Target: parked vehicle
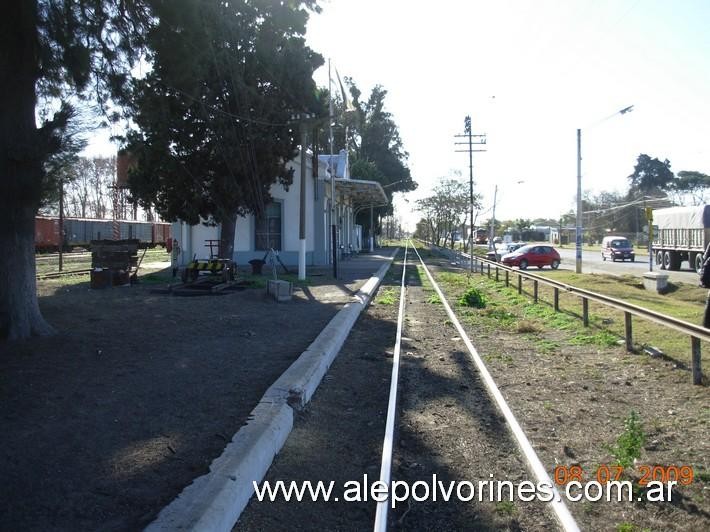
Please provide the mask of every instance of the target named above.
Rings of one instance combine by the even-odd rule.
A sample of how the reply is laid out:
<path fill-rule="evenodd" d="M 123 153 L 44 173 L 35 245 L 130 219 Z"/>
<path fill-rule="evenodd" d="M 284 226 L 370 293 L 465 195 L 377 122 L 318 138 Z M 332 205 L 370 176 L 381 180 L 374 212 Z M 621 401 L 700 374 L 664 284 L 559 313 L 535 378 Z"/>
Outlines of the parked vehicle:
<path fill-rule="evenodd" d="M 137 239 L 142 244 L 151 247 L 158 245 L 164 246 L 170 238 L 170 224 L 162 222 L 146 222 L 127 220 L 121 220 L 115 221 L 102 219 L 72 218 L 68 217 L 64 219 L 63 238 L 60 239 L 59 221 L 58 217 L 42 216 L 37 216 L 35 220 L 35 246 L 37 252 L 43 252 L 58 251 L 61 241 L 65 250 L 80 247 L 89 249 L 91 240 L 113 240 L 117 230 L 119 239 Z"/>
<path fill-rule="evenodd" d="M 495 250 L 488 251 L 486 254 L 486 259 L 494 261 L 499 262 L 503 255 L 510 253 L 526 245 L 526 242 L 520 242 L 512 243 L 512 242 L 503 245 Z"/>
<path fill-rule="evenodd" d="M 674 270 L 679 270 L 682 261 L 687 260 L 690 266 L 699 272 L 702 266 L 702 256 L 710 240 L 710 205 L 690 207 L 676 207 L 654 210 L 652 224 L 658 227 L 653 236 L 652 251 L 657 264 L 661 269 Z"/>
<path fill-rule="evenodd" d="M 633 263 L 635 259 L 635 253 L 632 245 L 628 239 L 622 236 L 607 236 L 603 238 L 601 249 L 601 255 L 604 262 L 608 258 L 613 261 L 621 260 L 624 261 L 628 259 Z"/>
<path fill-rule="evenodd" d="M 558 268 L 560 264 L 560 255 L 552 246 L 546 245 L 526 245 L 509 254 L 504 255 L 501 260 L 504 265 L 511 266 L 517 266 L 521 269 L 525 269 L 529 266 L 536 266 L 541 269 L 545 266 L 550 266 L 554 269 Z"/>

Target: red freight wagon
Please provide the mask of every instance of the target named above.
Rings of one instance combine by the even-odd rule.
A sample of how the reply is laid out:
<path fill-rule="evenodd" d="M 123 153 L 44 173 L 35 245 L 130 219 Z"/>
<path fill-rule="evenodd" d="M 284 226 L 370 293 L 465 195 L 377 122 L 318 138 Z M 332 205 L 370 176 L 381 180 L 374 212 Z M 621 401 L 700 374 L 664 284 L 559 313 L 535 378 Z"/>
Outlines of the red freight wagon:
<path fill-rule="evenodd" d="M 153 245 L 166 245 L 171 238 L 170 234 L 171 224 L 167 223 L 155 222 L 153 225 Z"/>
<path fill-rule="evenodd" d="M 36 250 L 40 252 L 53 251 L 58 249 L 60 244 L 59 221 L 57 218 L 49 217 L 41 217 L 39 216 L 35 218 L 35 244 Z"/>

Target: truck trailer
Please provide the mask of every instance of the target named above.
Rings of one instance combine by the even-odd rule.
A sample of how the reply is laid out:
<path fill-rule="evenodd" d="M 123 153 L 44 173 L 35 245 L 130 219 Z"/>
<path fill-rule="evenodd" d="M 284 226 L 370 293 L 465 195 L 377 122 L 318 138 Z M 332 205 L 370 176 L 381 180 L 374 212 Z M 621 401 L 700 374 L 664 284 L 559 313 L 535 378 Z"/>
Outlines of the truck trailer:
<path fill-rule="evenodd" d="M 682 261 L 688 261 L 690 267 L 699 272 L 702 266 L 702 257 L 710 239 L 710 205 L 689 207 L 674 207 L 654 210 L 652 223 L 655 227 L 652 249 L 657 265 L 662 269 L 671 270 L 679 270 Z"/>

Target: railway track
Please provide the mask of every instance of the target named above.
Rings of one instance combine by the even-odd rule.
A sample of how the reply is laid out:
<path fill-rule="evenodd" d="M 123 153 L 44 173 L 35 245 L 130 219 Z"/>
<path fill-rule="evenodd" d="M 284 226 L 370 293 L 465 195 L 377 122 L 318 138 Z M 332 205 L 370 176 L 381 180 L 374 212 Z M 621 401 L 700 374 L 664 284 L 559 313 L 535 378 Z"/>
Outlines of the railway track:
<path fill-rule="evenodd" d="M 379 481 L 390 487 L 390 495 L 394 494 L 392 490 L 391 471 L 394 455 L 393 443 L 395 438 L 398 409 L 400 359 L 403 325 L 407 308 L 413 304 L 421 304 L 422 301 L 410 301 L 407 306 L 407 268 L 416 268 L 420 266 L 443 306 L 449 319 L 465 346 L 468 355 L 473 362 L 488 395 L 502 417 L 501 421 L 514 441 L 531 479 L 538 485 L 550 486 L 554 495 L 548 505 L 560 528 L 566 532 L 575 532 L 580 530 L 577 524 L 556 488 L 554 483 L 499 389 L 458 318 L 416 248 L 411 246 L 412 264 L 408 264 L 407 260 L 410 253 L 410 247 L 408 242 L 405 250 L 400 289 L 396 339 L 393 354 L 392 373 Z M 391 500 L 378 502 L 374 526 L 375 532 L 387 531 L 389 522 L 388 516 Z"/>
<path fill-rule="evenodd" d="M 392 529 L 419 530 L 469 529 L 482 530 L 580 530 L 553 483 L 450 306 L 429 303 L 431 286 L 443 304 L 445 297 L 417 251 L 408 245 L 400 262 L 392 266 L 389 286 L 381 286 L 379 299 L 358 322 L 313 401 L 302 424 L 296 427 L 265 480 L 290 479 L 335 481 L 335 490 L 352 480 L 361 479 L 364 493 L 378 483 L 390 497 L 376 501 L 371 498 L 343 503 L 343 492 L 328 501 L 273 501 L 261 502 L 252 500 L 233 530 L 284 529 L 285 523 L 301 523 L 301 529 L 383 530 Z M 474 491 L 495 481 L 545 483 L 554 495 L 549 502 L 508 502 L 492 493 L 481 500 L 479 494 L 466 491 L 471 485 Z M 391 354 L 391 368 L 377 353 Z M 398 288 L 391 277 L 397 275 Z"/>

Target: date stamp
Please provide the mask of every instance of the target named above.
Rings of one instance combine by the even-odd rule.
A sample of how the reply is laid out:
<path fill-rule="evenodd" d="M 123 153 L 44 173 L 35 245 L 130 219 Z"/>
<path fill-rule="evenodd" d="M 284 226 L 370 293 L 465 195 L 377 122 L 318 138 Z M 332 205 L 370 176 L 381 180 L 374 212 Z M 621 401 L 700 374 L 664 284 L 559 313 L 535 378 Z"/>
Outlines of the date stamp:
<path fill-rule="evenodd" d="M 573 481 L 581 483 L 592 481 L 604 484 L 621 480 L 624 468 L 618 465 L 601 464 L 594 471 L 585 471 L 580 465 L 573 465 L 569 466 L 559 465 L 555 467 L 553 477 L 555 484 L 560 485 L 566 485 Z M 694 472 L 692 466 L 685 465 L 681 466 L 671 465 L 651 465 L 641 464 L 636 467 L 640 476 L 638 483 L 641 486 L 646 486 L 651 482 L 659 482 L 665 484 L 672 482 L 682 485 L 690 485 L 694 479 Z"/>

